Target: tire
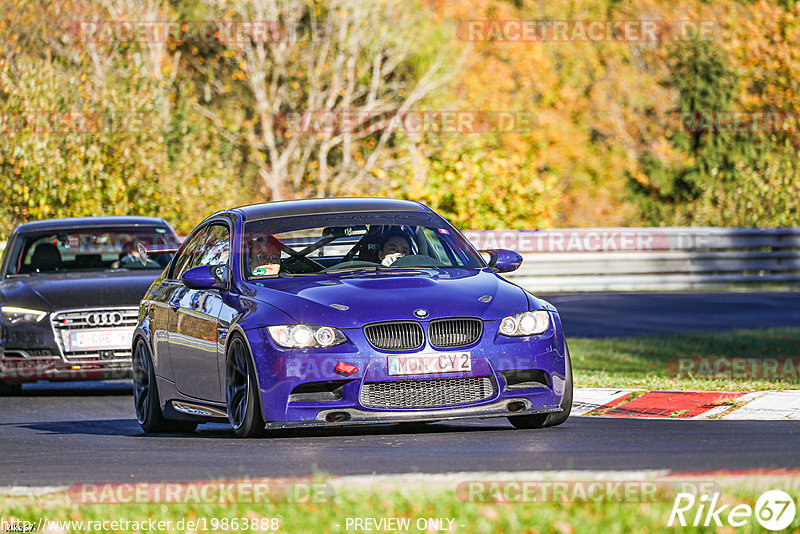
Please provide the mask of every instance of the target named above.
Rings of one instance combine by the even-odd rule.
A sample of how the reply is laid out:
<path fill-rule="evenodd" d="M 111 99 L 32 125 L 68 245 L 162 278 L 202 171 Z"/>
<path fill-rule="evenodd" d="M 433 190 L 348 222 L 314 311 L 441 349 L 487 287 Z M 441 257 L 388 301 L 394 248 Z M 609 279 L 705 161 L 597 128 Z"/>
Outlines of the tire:
<path fill-rule="evenodd" d="M 226 357 L 226 403 L 229 422 L 237 436 L 243 438 L 263 437 L 266 433 L 266 424 L 262 415 L 256 376 L 252 357 L 243 339 L 238 335 L 231 340 Z"/>
<path fill-rule="evenodd" d="M 571 359 L 568 347 L 566 351 L 565 368 L 565 374 L 564 395 L 561 402 L 562 411 L 545 414 L 536 414 L 508 417 L 509 422 L 517 429 L 533 429 L 556 426 L 565 422 L 568 418 L 571 411 L 573 396 L 573 381 L 572 374 Z"/>
<path fill-rule="evenodd" d="M 21 394 L 22 390 L 22 384 L 18 383 L 10 383 L 0 380 L 0 396 L 16 396 Z"/>
<path fill-rule="evenodd" d="M 134 403 L 137 419 L 144 433 L 189 433 L 194 431 L 198 424 L 194 422 L 169 420 L 164 418 L 160 405 L 154 368 L 148 345 L 140 338 L 132 355 L 133 371 Z"/>

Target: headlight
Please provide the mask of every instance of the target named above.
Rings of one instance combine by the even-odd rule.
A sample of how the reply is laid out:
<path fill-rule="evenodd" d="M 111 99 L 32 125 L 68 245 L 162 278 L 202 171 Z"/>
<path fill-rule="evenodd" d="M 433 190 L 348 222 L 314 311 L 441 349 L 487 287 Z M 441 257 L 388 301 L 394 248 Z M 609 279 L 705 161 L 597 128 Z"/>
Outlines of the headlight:
<path fill-rule="evenodd" d="M 12 325 L 23 323 L 36 323 L 41 321 L 47 314 L 47 312 L 41 311 L 8 306 L 2 306 L 0 309 L 2 316 L 3 322 L 7 324 Z"/>
<path fill-rule="evenodd" d="M 544 310 L 537 310 L 513 315 L 505 317 L 501 322 L 499 329 L 499 333 L 506 336 L 522 336 L 542 334 L 549 328 L 550 322 L 550 316 L 548 312 Z"/>
<path fill-rule="evenodd" d="M 267 327 L 269 334 L 275 343 L 284 348 L 317 348 L 334 346 L 345 342 L 347 337 L 338 329 L 326 326 L 312 326 L 300 324 L 298 325 L 285 325 L 271 326 Z"/>

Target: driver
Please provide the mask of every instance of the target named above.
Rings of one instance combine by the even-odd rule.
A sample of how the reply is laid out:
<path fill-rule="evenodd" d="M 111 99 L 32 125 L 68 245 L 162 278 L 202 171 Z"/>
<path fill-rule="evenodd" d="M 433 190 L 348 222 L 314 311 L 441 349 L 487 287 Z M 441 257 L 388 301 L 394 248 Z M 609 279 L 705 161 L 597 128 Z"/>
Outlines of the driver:
<path fill-rule="evenodd" d="M 119 260 L 112 263 L 111 268 L 115 269 L 136 263 L 141 261 L 141 256 L 138 250 L 138 242 L 130 241 L 124 241 L 122 248 L 123 251 L 120 255 Z"/>
<path fill-rule="evenodd" d="M 249 260 L 250 270 L 250 274 L 254 276 L 273 276 L 278 274 L 280 270 L 281 247 L 274 238 L 265 238 L 260 236 L 253 239 L 250 244 Z"/>
<path fill-rule="evenodd" d="M 378 255 L 382 265 L 386 266 L 390 266 L 399 258 L 411 254 L 411 243 L 405 234 L 398 233 L 394 233 L 389 235 Z"/>

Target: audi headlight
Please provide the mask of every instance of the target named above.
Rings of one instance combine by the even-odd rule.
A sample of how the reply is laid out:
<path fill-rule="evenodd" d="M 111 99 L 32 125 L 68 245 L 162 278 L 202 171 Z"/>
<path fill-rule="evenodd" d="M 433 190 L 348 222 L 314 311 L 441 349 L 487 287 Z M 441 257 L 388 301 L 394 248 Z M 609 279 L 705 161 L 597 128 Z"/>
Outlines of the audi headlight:
<path fill-rule="evenodd" d="M 286 348 L 321 348 L 334 346 L 345 342 L 347 337 L 338 329 L 326 326 L 314 326 L 299 324 L 297 325 L 285 325 L 271 326 L 267 327 L 270 336 L 277 345 Z"/>
<path fill-rule="evenodd" d="M 499 329 L 499 333 L 506 336 L 522 336 L 542 334 L 549 328 L 550 322 L 550 316 L 548 312 L 544 310 L 536 310 L 513 315 L 505 317 L 501 322 Z"/>
<path fill-rule="evenodd" d="M 3 322 L 9 325 L 14 325 L 24 323 L 36 323 L 41 321 L 47 314 L 47 312 L 22 308 L 7 306 L 2 306 L 0 309 L 2 316 Z"/>

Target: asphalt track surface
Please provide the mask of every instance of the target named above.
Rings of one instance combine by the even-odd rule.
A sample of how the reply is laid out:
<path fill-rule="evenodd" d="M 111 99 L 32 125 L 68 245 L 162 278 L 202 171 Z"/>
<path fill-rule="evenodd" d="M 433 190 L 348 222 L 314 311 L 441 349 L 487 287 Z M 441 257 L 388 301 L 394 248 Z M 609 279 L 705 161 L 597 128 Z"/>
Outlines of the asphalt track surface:
<path fill-rule="evenodd" d="M 800 468 L 797 444 L 800 439 L 799 422 L 706 421 L 653 420 L 580 417 L 571 418 L 562 426 L 544 430 L 514 430 L 504 419 L 444 424 L 403 426 L 391 425 L 338 429 L 282 431 L 258 440 L 238 440 L 224 425 L 204 425 L 194 435 L 143 435 L 134 418 L 129 388 L 122 384 L 102 389 L 33 390 L 31 396 L 5 399 L 0 434 L 0 486 L 66 485 L 80 482 L 182 481 L 189 480 L 305 476 L 321 471 L 336 475 L 480 471 L 609 470 L 668 469 L 676 471 L 710 471 L 723 469 Z"/>
<path fill-rule="evenodd" d="M 44 486 L 91 482 L 177 481 L 219 478 L 304 476 L 322 472 L 334 475 L 410 473 L 440 473 L 466 471 L 611 470 L 667 469 L 678 472 L 699 471 L 800 468 L 797 444 L 800 439 L 800 424 L 796 421 L 692 421 L 573 417 L 560 427 L 542 430 L 515 430 L 503 419 L 404 426 L 392 425 L 274 432 L 262 440 L 237 440 L 225 425 L 203 425 L 192 435 L 144 435 L 135 421 L 130 386 L 126 381 L 98 383 L 31 384 L 25 387 L 22 396 L 0 398 L 0 486 Z M 568 335 L 607 335 L 613 327 L 615 335 L 694 330 L 723 330 L 732 328 L 800 325 L 800 293 L 727 293 L 723 294 L 654 294 L 589 296 L 561 295 L 549 299 L 561 309 Z"/>

